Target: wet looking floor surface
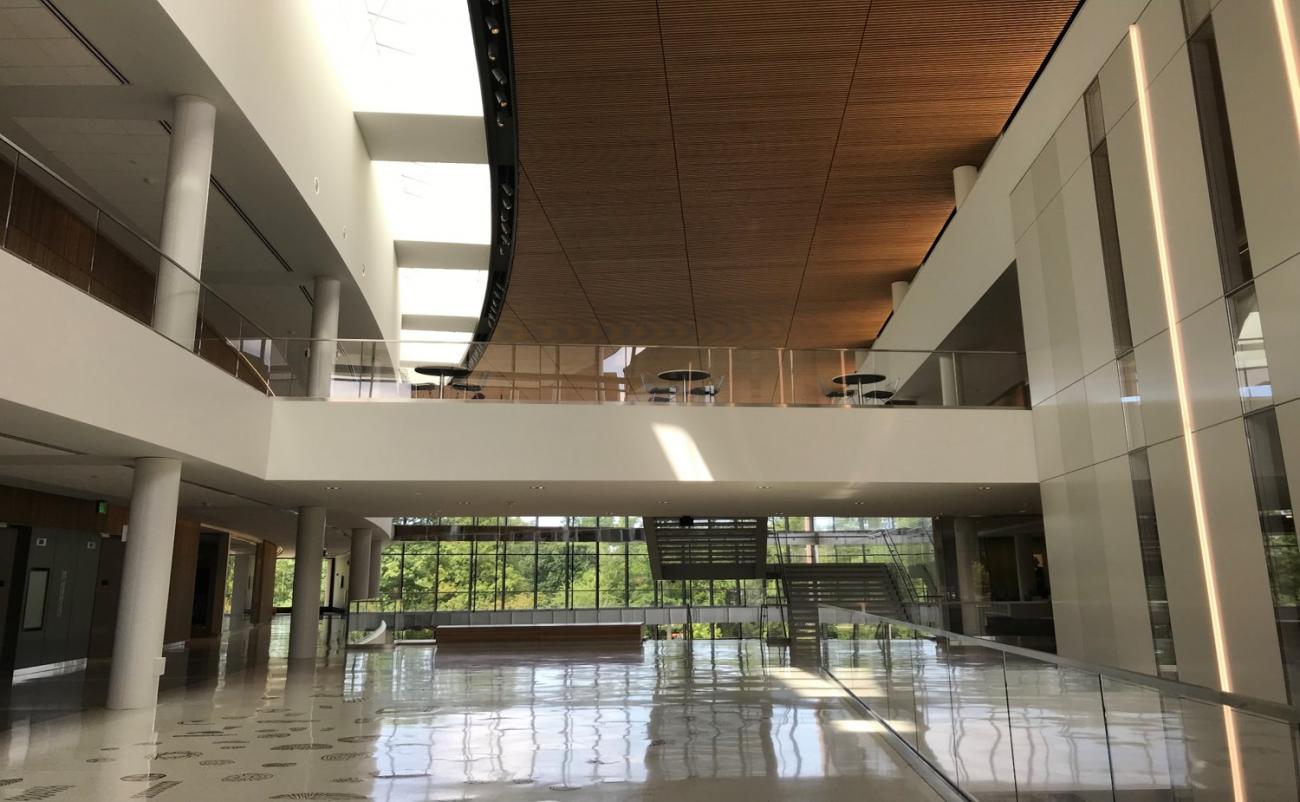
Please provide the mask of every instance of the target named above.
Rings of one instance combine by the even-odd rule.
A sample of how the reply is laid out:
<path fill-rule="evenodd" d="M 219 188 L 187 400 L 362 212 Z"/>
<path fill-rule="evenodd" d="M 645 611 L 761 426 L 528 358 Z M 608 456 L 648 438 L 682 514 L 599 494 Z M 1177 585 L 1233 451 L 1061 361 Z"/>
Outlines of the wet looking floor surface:
<path fill-rule="evenodd" d="M 289 669 L 283 659 L 163 693 L 157 711 L 117 713 L 98 709 L 51 719 L 18 719 L 0 738 L 0 799 L 7 800 L 357 800 L 526 800 L 605 799 L 727 802 L 819 799 L 925 800 L 937 798 L 834 683 L 785 663 L 783 652 L 749 641 L 656 641 L 635 650 L 602 654 L 591 650 L 528 654 L 498 650 L 448 653 L 426 645 L 332 654 L 313 667 Z"/>

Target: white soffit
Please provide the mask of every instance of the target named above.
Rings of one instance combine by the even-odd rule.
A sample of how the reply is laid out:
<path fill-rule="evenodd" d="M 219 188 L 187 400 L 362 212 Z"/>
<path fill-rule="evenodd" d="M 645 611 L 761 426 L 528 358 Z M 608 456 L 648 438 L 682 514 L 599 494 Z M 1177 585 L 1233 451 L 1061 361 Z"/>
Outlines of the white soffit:
<path fill-rule="evenodd" d="M 355 115 L 372 160 L 482 164 L 487 162 L 483 116 L 465 116 L 364 112 L 358 111 Z"/>
<path fill-rule="evenodd" d="M 428 268 L 475 269 L 486 270 L 489 265 L 491 250 L 489 244 L 446 243 L 399 240 L 395 243 L 397 267 Z"/>

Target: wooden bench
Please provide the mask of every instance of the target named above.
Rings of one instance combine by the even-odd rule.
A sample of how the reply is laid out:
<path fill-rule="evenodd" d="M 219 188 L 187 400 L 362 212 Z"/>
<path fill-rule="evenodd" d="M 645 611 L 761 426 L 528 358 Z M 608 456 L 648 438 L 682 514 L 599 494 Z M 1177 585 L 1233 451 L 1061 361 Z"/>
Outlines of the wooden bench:
<path fill-rule="evenodd" d="M 435 628 L 434 636 L 439 648 L 471 646 L 476 647 L 490 646 L 519 647 L 575 646 L 639 648 L 642 641 L 642 623 L 551 623 L 544 624 L 476 625 L 443 625 Z"/>

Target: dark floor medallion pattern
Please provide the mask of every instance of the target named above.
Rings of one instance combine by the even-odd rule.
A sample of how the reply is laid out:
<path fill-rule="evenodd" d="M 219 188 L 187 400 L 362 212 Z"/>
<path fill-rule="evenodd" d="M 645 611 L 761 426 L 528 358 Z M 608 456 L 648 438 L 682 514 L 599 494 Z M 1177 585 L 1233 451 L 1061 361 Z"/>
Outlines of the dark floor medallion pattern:
<path fill-rule="evenodd" d="M 144 790 L 132 796 L 133 799 L 151 799 L 158 796 L 168 790 L 181 784 L 181 781 L 169 780 L 165 780 L 154 784 Z"/>

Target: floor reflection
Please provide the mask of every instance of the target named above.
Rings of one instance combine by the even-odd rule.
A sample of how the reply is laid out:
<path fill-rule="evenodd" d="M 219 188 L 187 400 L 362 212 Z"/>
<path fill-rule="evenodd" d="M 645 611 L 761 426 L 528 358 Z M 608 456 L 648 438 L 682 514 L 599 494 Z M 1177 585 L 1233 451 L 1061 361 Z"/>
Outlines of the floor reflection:
<path fill-rule="evenodd" d="M 1235 712 L 1236 747 L 1243 757 L 1246 779 L 1233 781 L 1223 707 L 1163 694 L 1149 687 L 979 647 L 902 638 L 891 640 L 827 641 L 831 672 L 939 769 L 982 800 L 1051 800 L 1298 799 L 1296 730 L 1271 719 Z"/>
<path fill-rule="evenodd" d="M 194 802 L 245 794 L 251 799 L 498 800 L 616 799 L 689 801 L 847 799 L 912 800 L 936 797 L 865 722 L 837 686 L 785 664 L 782 654 L 752 641 L 648 641 L 640 653 L 605 655 L 582 652 L 531 654 L 489 652 L 445 654 L 427 646 L 327 654 L 313 666 L 288 668 L 282 654 L 282 627 L 267 634 L 270 665 L 218 670 L 210 681 L 164 692 L 157 714 L 116 714 L 98 709 L 54 719 L 29 718 L 0 736 L 0 795 L 55 799 L 181 798 Z"/>

